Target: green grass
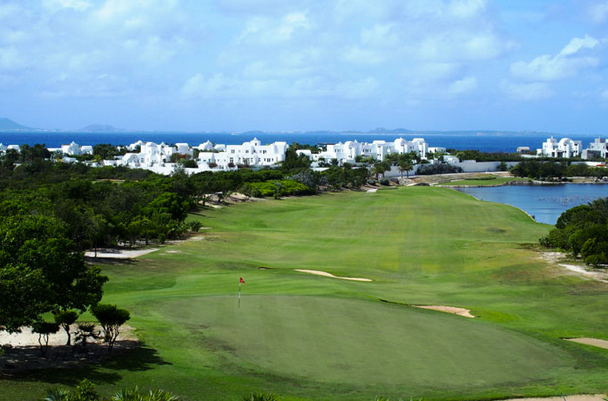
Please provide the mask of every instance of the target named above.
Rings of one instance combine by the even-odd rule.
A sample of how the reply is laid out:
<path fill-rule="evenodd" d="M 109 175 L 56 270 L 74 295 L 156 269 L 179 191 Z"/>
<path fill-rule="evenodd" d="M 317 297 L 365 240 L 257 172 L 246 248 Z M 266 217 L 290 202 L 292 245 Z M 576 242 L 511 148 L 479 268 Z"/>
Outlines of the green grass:
<path fill-rule="evenodd" d="M 523 178 L 513 177 L 482 176 L 481 178 L 451 181 L 446 183 L 438 184 L 444 186 L 492 186 L 501 185 L 513 181 L 519 181 Z"/>
<path fill-rule="evenodd" d="M 560 337 L 590 336 L 608 339 L 608 285 L 572 276 L 543 262 L 531 246 L 551 228 L 534 222 L 520 210 L 508 206 L 479 201 L 448 188 L 412 187 L 372 193 L 339 193 L 278 201 L 272 200 L 205 211 L 192 217 L 211 227 L 198 241 L 192 240 L 151 253 L 130 264 L 104 266 L 111 278 L 103 300 L 129 309 L 145 347 L 103 365 L 84 369 L 36 372 L 19 379 L 0 379 L 0 400 L 37 399 L 53 384 L 72 384 L 84 376 L 99 384 L 102 392 L 116 386 L 160 387 L 181 395 L 186 400 L 236 400 L 253 392 L 273 392 L 285 400 L 371 400 L 375 397 L 445 399 L 482 399 L 529 395 L 552 395 L 608 391 L 608 351 L 563 341 Z M 472 319 L 407 306 L 412 303 L 468 307 L 480 318 Z M 339 276 L 368 277 L 373 282 L 351 282 L 295 272 L 294 268 L 324 270 Z M 241 308 L 237 308 L 238 277 L 245 278 Z"/>

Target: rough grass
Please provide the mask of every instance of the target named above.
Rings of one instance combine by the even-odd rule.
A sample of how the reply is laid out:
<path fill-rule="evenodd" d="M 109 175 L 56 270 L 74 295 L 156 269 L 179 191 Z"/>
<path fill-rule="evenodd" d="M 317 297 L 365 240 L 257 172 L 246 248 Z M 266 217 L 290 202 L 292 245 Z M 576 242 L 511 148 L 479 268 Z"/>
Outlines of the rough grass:
<path fill-rule="evenodd" d="M 582 336 L 606 338 L 605 323 L 608 318 L 608 285 L 576 277 L 546 264 L 530 246 L 550 228 L 536 223 L 518 209 L 476 200 L 462 193 L 442 188 L 410 187 L 373 193 L 346 193 L 238 205 L 191 216 L 210 227 L 199 241 L 188 241 L 173 247 L 180 253 L 155 252 L 129 265 L 109 265 L 104 268 L 111 278 L 103 302 L 115 303 L 132 311 L 131 325 L 137 327 L 146 347 L 104 366 L 74 371 L 39 372 L 18 380 L 0 380 L 0 400 L 37 399 L 53 384 L 74 382 L 87 376 L 107 392 L 111 385 L 157 387 L 182 395 L 185 400 L 236 400 L 253 392 L 274 393 L 287 400 L 373 400 L 377 395 L 394 398 L 467 399 L 607 391 L 608 351 L 564 341 L 559 338 Z M 468 319 L 439 312 L 410 308 L 408 304 L 450 305 L 470 308 L 477 319 Z M 295 268 L 322 270 L 341 276 L 371 278 L 372 283 L 352 282 L 294 272 Z M 238 277 L 245 278 L 241 308 L 237 308 Z"/>

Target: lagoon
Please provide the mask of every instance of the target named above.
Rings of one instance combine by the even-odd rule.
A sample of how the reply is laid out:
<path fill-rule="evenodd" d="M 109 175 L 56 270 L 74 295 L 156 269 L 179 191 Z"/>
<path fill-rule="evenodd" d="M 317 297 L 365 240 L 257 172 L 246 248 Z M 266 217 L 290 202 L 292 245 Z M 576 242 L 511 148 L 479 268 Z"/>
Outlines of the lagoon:
<path fill-rule="evenodd" d="M 529 185 L 490 187 L 480 187 L 458 188 L 461 192 L 471 195 L 481 200 L 507 204 L 520 208 L 532 216 L 537 222 L 554 225 L 561 214 L 568 209 L 579 205 L 588 203 L 598 198 L 608 196 L 608 184 L 563 184 L 561 185 Z"/>

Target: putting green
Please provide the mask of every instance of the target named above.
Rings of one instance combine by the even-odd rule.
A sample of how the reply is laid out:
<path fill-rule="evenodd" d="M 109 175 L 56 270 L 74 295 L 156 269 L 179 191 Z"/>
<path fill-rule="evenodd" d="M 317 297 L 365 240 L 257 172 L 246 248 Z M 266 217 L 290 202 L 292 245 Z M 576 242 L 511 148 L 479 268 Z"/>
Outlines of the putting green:
<path fill-rule="evenodd" d="M 198 325 L 206 328 L 197 334 L 218 347 L 229 351 L 231 362 L 256 372 L 295 379 L 329 383 L 388 385 L 426 387 L 438 383 L 447 387 L 467 385 L 500 385 L 506 383 L 545 379 L 548 370 L 564 367 L 564 353 L 558 348 L 509 330 L 505 330 L 478 320 L 471 320 L 438 312 L 415 309 L 405 306 L 370 301 L 300 296 L 247 296 L 242 299 L 241 309 L 237 309 L 235 297 L 217 296 L 183 299 L 164 303 L 160 310 L 166 319 L 182 325 Z"/>

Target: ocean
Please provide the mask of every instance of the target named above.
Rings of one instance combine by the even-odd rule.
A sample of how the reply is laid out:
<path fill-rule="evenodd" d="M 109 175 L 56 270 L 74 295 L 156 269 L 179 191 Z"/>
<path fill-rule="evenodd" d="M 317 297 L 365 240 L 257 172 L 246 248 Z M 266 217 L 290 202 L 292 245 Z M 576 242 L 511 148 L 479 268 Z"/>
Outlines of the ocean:
<path fill-rule="evenodd" d="M 231 133 L 210 133 L 204 132 L 196 133 L 174 132 L 118 132 L 100 133 L 34 131 L 36 132 L 0 132 L 0 143 L 7 145 L 38 144 L 43 144 L 47 147 L 55 148 L 74 141 L 80 145 L 110 144 L 117 145 L 128 145 L 139 140 L 160 143 L 187 143 L 191 145 L 198 145 L 208 140 L 217 144 L 240 144 L 256 137 L 263 143 L 271 143 L 276 141 L 297 142 L 301 144 L 337 143 L 355 139 L 360 142 L 371 142 L 375 140 L 393 141 L 400 137 L 410 140 L 417 137 L 423 137 L 431 147 L 443 147 L 460 150 L 470 149 L 485 152 L 515 152 L 518 146 L 527 146 L 531 149 L 536 149 L 542 147 L 542 143 L 547 139 L 547 134 L 493 133 L 459 134 L 426 133 L 406 134 L 314 132 L 300 133 L 267 133 L 261 132 Z M 583 146 L 587 147 L 594 137 L 577 135 L 569 138 L 583 141 Z"/>

